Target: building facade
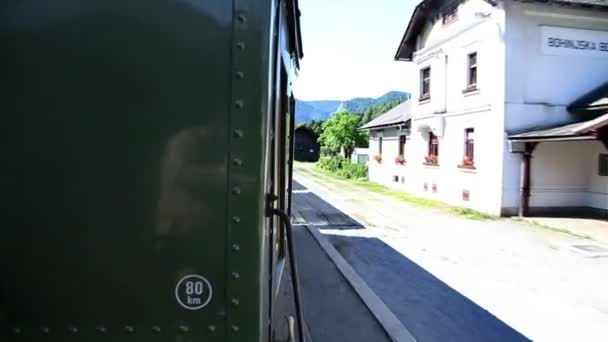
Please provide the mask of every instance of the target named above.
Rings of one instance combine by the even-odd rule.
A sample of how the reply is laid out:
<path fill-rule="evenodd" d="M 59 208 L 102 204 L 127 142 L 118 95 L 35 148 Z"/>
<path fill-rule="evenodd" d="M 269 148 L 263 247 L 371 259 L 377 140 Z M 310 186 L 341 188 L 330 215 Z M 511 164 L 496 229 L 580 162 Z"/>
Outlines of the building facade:
<path fill-rule="evenodd" d="M 409 146 L 406 140 L 410 137 L 411 127 L 411 108 L 412 100 L 410 99 L 400 104 L 361 127 L 361 130 L 369 130 L 369 146 L 368 151 L 369 159 L 368 164 L 369 180 L 391 187 L 405 187 L 407 171 L 407 163 L 405 156 L 409 154 L 406 150 Z"/>
<path fill-rule="evenodd" d="M 603 107 L 605 84 L 608 80 L 608 2 L 595 0 L 529 1 L 504 0 L 500 1 L 480 0 L 455 1 L 447 0 L 424 0 L 416 8 L 394 59 L 416 63 L 418 71 L 419 86 L 412 90 L 411 129 L 405 140 L 405 164 L 378 178 L 381 183 L 402 188 L 410 192 L 497 215 L 530 214 L 549 212 L 562 212 L 566 209 L 604 214 L 608 211 L 608 176 L 602 173 L 603 161 L 608 152 L 608 117 L 601 119 L 608 109 Z M 379 153 L 376 134 L 372 131 L 370 145 L 370 179 L 379 165 L 372 156 Z M 575 124 L 583 126 L 593 120 L 595 128 L 555 136 L 551 132 Z M 582 114 L 572 106 L 586 97 L 592 101 L 582 106 L 595 106 L 597 110 Z"/>

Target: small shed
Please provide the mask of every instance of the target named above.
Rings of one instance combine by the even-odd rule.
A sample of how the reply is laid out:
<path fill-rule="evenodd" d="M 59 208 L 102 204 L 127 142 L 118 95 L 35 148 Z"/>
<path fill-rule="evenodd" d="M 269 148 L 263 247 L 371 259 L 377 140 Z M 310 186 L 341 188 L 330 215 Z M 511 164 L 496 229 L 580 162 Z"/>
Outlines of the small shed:
<path fill-rule="evenodd" d="M 367 165 L 369 160 L 369 149 L 367 148 L 355 148 L 351 156 L 351 163 L 358 164 L 363 164 Z"/>
<path fill-rule="evenodd" d="M 296 161 L 315 162 L 319 160 L 320 154 L 320 145 L 318 141 L 317 142 L 319 136 L 311 129 L 305 126 L 301 126 L 295 129 L 294 153 L 294 157 Z"/>

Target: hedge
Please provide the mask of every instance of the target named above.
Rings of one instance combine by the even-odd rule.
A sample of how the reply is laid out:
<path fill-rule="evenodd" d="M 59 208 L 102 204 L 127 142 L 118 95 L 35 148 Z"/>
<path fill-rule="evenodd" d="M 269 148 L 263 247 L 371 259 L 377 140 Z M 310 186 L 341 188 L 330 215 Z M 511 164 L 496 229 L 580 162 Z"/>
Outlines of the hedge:
<path fill-rule="evenodd" d="M 367 179 L 368 175 L 368 169 L 367 165 L 361 164 L 354 164 L 347 160 L 341 157 L 326 157 L 320 159 L 317 164 L 317 167 L 321 169 L 329 172 L 341 177 L 348 179 Z"/>

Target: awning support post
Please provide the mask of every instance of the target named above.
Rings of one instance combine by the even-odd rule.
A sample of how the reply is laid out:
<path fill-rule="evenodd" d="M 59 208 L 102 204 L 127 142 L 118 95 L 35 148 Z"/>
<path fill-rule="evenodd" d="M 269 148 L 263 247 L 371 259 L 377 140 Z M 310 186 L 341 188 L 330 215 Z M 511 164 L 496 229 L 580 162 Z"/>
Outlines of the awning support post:
<path fill-rule="evenodd" d="M 534 150 L 538 144 L 538 142 L 525 142 L 525 149 L 522 154 L 521 173 L 521 190 L 520 195 L 521 195 L 519 211 L 519 216 L 522 217 L 528 216 L 529 212 L 529 200 L 531 193 L 530 187 L 531 183 L 530 179 L 531 173 L 531 161 L 532 155 Z"/>

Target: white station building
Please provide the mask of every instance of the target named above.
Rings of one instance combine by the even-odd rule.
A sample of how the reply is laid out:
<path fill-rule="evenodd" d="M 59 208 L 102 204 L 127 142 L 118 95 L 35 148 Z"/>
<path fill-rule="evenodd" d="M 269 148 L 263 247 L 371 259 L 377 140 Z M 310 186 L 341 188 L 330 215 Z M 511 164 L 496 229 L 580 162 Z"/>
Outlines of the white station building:
<path fill-rule="evenodd" d="M 496 215 L 585 214 L 608 216 L 608 0 L 424 0 L 416 7 L 395 56 L 395 60 L 416 63 L 419 87 L 413 89 L 411 102 L 374 120 L 363 128 L 370 130 L 369 166 L 371 180 L 416 194 Z"/>

